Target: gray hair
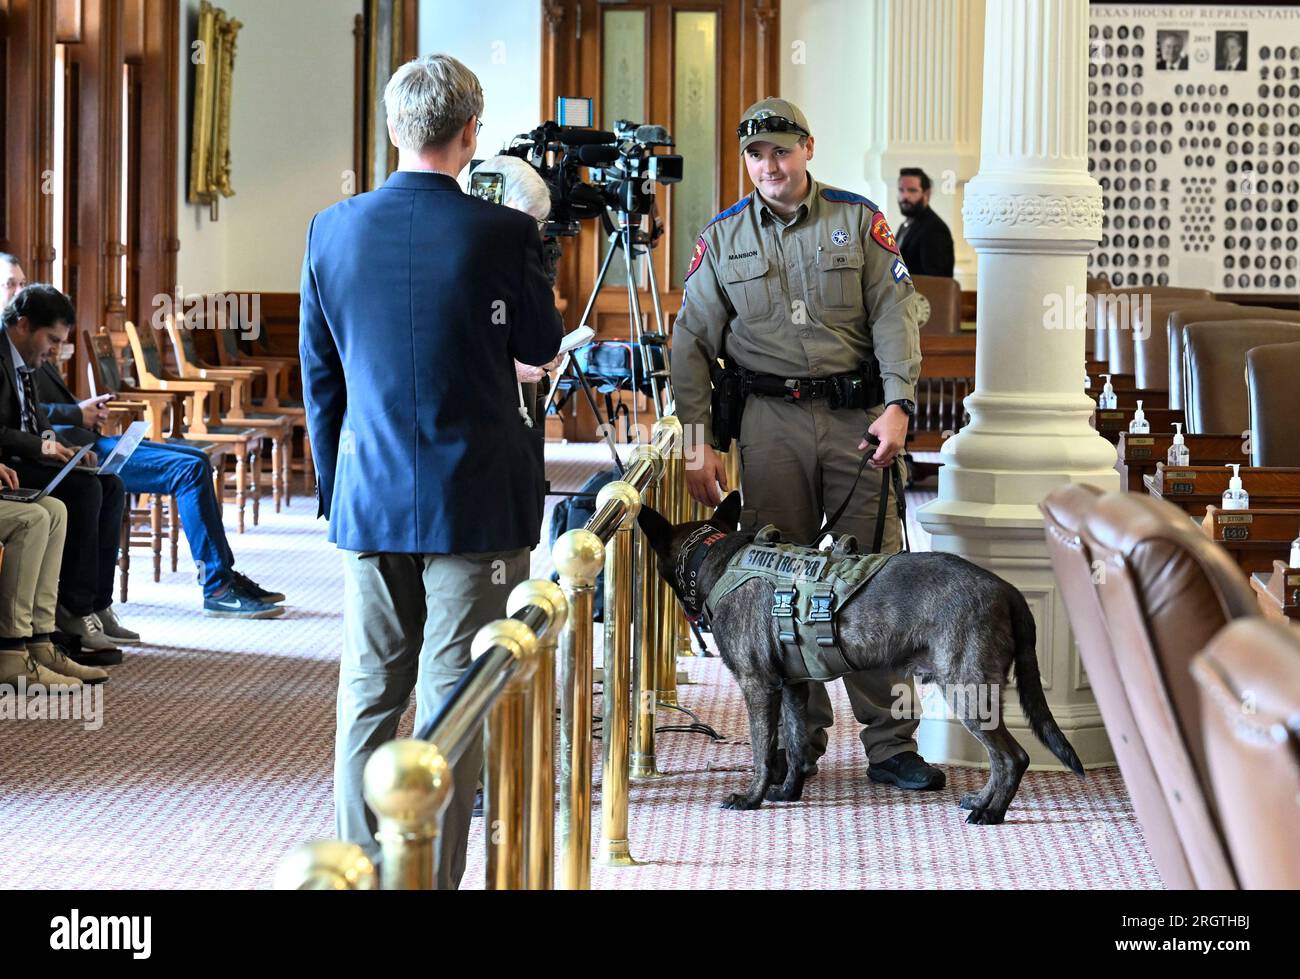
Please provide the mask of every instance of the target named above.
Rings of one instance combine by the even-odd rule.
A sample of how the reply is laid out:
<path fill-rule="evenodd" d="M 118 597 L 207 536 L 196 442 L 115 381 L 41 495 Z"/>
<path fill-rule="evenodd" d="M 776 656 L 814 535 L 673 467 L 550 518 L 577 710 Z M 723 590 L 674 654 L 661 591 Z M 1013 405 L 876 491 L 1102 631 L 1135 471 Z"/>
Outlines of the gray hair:
<path fill-rule="evenodd" d="M 399 148 L 414 152 L 446 144 L 463 128 L 471 116 L 482 116 L 483 94 L 479 79 L 459 60 L 447 54 L 434 54 L 409 62 L 397 69 L 385 87 L 384 98 L 388 122 L 392 126 Z"/>
<path fill-rule="evenodd" d="M 476 173 L 496 173 L 501 175 L 503 180 L 503 205 L 526 213 L 539 222 L 545 220 L 550 213 L 552 204 L 548 187 L 536 170 L 523 160 L 513 156 L 501 155 L 486 160 L 476 169 Z"/>

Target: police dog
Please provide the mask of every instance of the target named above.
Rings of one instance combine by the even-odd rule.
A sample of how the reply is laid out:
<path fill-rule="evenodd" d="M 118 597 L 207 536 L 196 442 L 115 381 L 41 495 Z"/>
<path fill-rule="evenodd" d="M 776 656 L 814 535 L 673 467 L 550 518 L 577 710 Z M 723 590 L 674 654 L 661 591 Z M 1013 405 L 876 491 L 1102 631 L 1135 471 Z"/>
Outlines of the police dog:
<path fill-rule="evenodd" d="M 989 779 L 981 791 L 966 794 L 958 805 L 970 811 L 967 823 L 1001 824 L 1030 759 L 1004 726 L 997 699 L 1014 663 L 1020 704 L 1033 732 L 1061 762 L 1083 778 L 1082 763 L 1051 715 L 1043 694 L 1035 649 L 1035 622 L 1022 595 L 1003 579 L 957 556 L 944 553 L 902 553 L 890 559 L 838 613 L 837 629 L 843 655 L 856 670 L 885 669 L 943 685 L 943 690 L 988 691 L 994 693 L 992 717 L 979 717 L 976 703 L 949 704 L 987 751 L 991 762 Z M 723 809 L 758 809 L 764 800 L 798 801 L 812 767 L 806 730 L 807 682 L 783 683 L 778 631 L 770 614 L 774 595 L 769 581 L 751 579 L 719 601 L 710 625 L 723 659 L 741 688 L 749 715 L 754 771 L 747 790 L 727 796 Z M 700 606 L 732 557 L 755 539 L 753 533 L 736 533 L 742 499 L 733 491 L 708 521 L 673 525 L 652 508 L 642 507 L 638 521 L 658 558 L 659 569 L 691 617 L 699 615 L 688 595 Z M 682 580 L 684 568 L 693 563 L 683 549 L 698 547 L 703 526 L 721 531 L 699 566 L 693 593 Z M 782 766 L 777 747 L 778 716 L 784 725 L 786 765 Z"/>

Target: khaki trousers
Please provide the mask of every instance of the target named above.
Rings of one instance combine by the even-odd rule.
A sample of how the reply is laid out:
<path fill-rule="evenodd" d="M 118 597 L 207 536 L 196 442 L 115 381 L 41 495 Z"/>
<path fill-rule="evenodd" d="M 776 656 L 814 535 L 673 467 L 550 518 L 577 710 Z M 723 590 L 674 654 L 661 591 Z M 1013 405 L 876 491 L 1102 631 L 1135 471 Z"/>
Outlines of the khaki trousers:
<path fill-rule="evenodd" d="M 0 638 L 28 639 L 35 635 L 54 632 L 59 579 L 67 529 L 67 512 L 63 502 L 46 496 L 36 504 L 0 501 L 0 540 L 4 547 L 3 561 L 0 565 Z"/>
<path fill-rule="evenodd" d="M 848 496 L 863 455 L 857 447 L 870 424 L 882 413 L 883 407 L 865 411 L 832 411 L 824 400 L 795 404 L 776 398 L 752 396 L 746 402 L 741 435 L 743 509 L 741 528 L 751 531 L 772 523 L 790 540 L 806 544 Z M 864 727 L 860 735 L 870 763 L 878 763 L 906 750 L 916 751 L 915 733 L 920 721 L 911 708 L 918 700 L 914 695 L 905 701 L 907 708 L 898 719 L 892 715 L 896 684 L 912 684 L 908 677 L 883 671 L 866 671 L 843 677 L 854 716 Z M 873 544 L 882 474 L 868 464 L 863 470 L 851 502 L 834 529 L 833 535 L 853 534 L 864 551 Z M 835 720 L 825 684 L 811 682 L 808 709 L 809 737 L 814 759 L 825 752 L 828 739 L 826 730 Z M 890 500 L 881 552 L 892 553 L 901 548 L 901 535 L 895 503 Z"/>
<path fill-rule="evenodd" d="M 523 550 L 453 555 L 344 552 L 344 638 L 338 694 L 335 770 L 336 831 L 339 839 L 361 845 L 372 859 L 378 859 L 377 821 L 363 799 L 363 771 L 370 754 L 394 737 L 412 692 L 416 692 L 416 732 L 441 706 L 471 662 L 470 647 L 478 628 L 505 615 L 508 593 L 529 575 L 529 551 Z M 439 841 L 436 887 L 456 890 L 464 872 L 468 830 L 483 757 L 482 736 L 476 736 L 453 768 L 454 793 L 445 814 Z"/>

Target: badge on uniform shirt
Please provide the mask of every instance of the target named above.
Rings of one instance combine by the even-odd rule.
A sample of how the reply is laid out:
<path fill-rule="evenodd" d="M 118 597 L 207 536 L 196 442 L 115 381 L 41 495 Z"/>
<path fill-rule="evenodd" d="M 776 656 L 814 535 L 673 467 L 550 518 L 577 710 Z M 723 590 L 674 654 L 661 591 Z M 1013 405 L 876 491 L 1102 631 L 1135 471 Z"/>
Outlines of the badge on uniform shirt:
<path fill-rule="evenodd" d="M 842 246 L 848 244 L 850 239 L 848 232 L 843 229 L 837 229 L 833 232 L 831 237 L 834 244 Z"/>
<path fill-rule="evenodd" d="M 891 270 L 895 281 L 900 283 L 905 279 L 911 281 L 910 273 L 901 259 L 895 260 Z"/>
<path fill-rule="evenodd" d="M 871 237 L 888 252 L 898 255 L 899 251 L 894 237 L 888 225 L 885 215 L 878 211 L 873 218 L 871 228 Z"/>
<path fill-rule="evenodd" d="M 706 243 L 704 237 L 700 236 L 697 241 L 693 254 L 691 262 L 685 277 L 687 280 L 697 270 L 704 257 L 706 249 Z"/>

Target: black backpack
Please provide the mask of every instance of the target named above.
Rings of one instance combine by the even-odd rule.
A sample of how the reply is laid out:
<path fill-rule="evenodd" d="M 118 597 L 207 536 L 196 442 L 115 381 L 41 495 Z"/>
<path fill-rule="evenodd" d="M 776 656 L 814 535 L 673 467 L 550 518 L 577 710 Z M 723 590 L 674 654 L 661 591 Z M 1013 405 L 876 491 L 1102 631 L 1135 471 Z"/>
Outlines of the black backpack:
<path fill-rule="evenodd" d="M 589 520 L 594 516 L 596 507 L 596 494 L 608 483 L 618 478 L 618 473 L 612 469 L 600 472 L 588 479 L 579 492 L 585 495 L 562 498 L 554 508 L 550 525 L 550 543 L 553 552 L 557 540 L 567 531 L 584 528 Z M 597 577 L 593 601 L 594 621 L 603 621 L 604 580 L 603 571 Z M 553 573 L 552 580 L 558 581 L 558 573 Z"/>

